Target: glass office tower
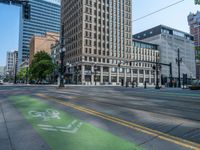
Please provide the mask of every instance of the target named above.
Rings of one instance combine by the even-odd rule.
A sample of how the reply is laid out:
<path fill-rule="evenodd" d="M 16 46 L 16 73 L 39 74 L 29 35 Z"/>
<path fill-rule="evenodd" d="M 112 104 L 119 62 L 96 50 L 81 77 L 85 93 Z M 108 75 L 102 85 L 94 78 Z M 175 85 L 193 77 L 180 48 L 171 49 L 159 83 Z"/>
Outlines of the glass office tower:
<path fill-rule="evenodd" d="M 60 0 L 29 0 L 29 4 L 31 5 L 31 9 L 30 13 L 31 15 L 30 20 L 25 20 L 23 19 L 23 15 L 22 6 L 20 9 L 20 22 L 19 41 L 19 46 L 18 57 L 19 55 L 18 65 L 19 65 L 25 60 L 28 55 L 29 57 L 29 49 L 30 41 L 33 35 L 35 34 L 40 35 L 45 34 L 45 32 L 60 32 L 60 8 L 61 10 L 60 4 Z"/>

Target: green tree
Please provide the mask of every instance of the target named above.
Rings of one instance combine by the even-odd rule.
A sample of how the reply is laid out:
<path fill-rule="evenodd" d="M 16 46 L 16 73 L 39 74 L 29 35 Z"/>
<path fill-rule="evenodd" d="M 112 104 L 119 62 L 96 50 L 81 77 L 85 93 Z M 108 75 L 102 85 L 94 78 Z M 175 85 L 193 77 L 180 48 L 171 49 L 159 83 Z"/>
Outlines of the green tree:
<path fill-rule="evenodd" d="M 46 79 L 53 73 L 55 66 L 53 63 L 51 58 L 49 54 L 44 51 L 41 51 L 37 52 L 34 56 L 30 66 L 30 75 L 32 80 L 41 81 Z"/>
<path fill-rule="evenodd" d="M 22 81 L 23 80 L 24 81 L 25 80 L 27 71 L 26 68 L 21 68 L 19 72 L 17 74 L 17 79 Z"/>

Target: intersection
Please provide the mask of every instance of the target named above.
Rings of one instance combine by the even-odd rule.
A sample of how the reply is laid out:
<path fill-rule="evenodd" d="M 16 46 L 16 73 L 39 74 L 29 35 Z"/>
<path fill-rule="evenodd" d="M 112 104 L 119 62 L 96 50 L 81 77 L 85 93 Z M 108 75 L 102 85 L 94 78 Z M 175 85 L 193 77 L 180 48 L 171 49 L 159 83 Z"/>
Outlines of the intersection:
<path fill-rule="evenodd" d="M 0 138 L 2 145 L 8 149 L 25 149 L 26 146 L 30 149 L 77 149 L 95 149 L 99 150 L 104 149 L 116 149 L 123 150 L 127 149 L 140 150 L 140 149 L 155 150 L 160 149 L 165 150 L 177 150 L 194 149 L 198 150 L 200 147 L 200 119 L 199 115 L 200 109 L 200 95 L 199 91 L 192 91 L 180 89 L 166 89 L 156 90 L 152 88 L 145 89 L 141 88 L 109 87 L 101 86 L 97 87 L 93 86 L 88 87 L 82 86 L 68 86 L 63 89 L 58 89 L 53 86 L 24 86 L 18 87 L 10 86 L 0 86 L 1 112 L 0 119 L 2 132 L 7 138 Z M 24 143 L 17 142 L 23 137 Z"/>

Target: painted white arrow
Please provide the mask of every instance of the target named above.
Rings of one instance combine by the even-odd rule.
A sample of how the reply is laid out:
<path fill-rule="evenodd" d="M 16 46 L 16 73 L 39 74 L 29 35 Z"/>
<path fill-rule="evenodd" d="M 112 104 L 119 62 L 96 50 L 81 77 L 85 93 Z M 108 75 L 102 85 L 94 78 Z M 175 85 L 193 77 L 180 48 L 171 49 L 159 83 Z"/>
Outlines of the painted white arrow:
<path fill-rule="evenodd" d="M 50 125 L 38 124 L 38 126 L 42 129 L 47 131 L 51 131 L 62 132 L 69 133 L 73 134 L 77 132 L 83 124 L 82 122 L 78 122 L 77 120 L 74 120 L 66 126 L 54 126 Z"/>

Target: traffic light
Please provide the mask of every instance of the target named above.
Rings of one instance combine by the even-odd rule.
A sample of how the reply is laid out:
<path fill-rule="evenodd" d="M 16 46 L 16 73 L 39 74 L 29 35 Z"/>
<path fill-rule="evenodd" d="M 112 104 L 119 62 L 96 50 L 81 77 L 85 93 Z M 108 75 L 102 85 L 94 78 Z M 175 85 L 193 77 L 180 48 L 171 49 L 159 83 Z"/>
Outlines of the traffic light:
<path fill-rule="evenodd" d="M 0 0 L 0 3 L 10 4 L 10 0 Z"/>
<path fill-rule="evenodd" d="M 31 14 L 30 13 L 31 9 L 30 11 L 31 7 L 29 3 L 28 5 L 27 3 L 23 5 L 23 18 L 27 20 L 29 20 L 31 16 L 30 17 Z"/>
<path fill-rule="evenodd" d="M 200 5 L 200 0 L 195 0 L 195 5 Z"/>

